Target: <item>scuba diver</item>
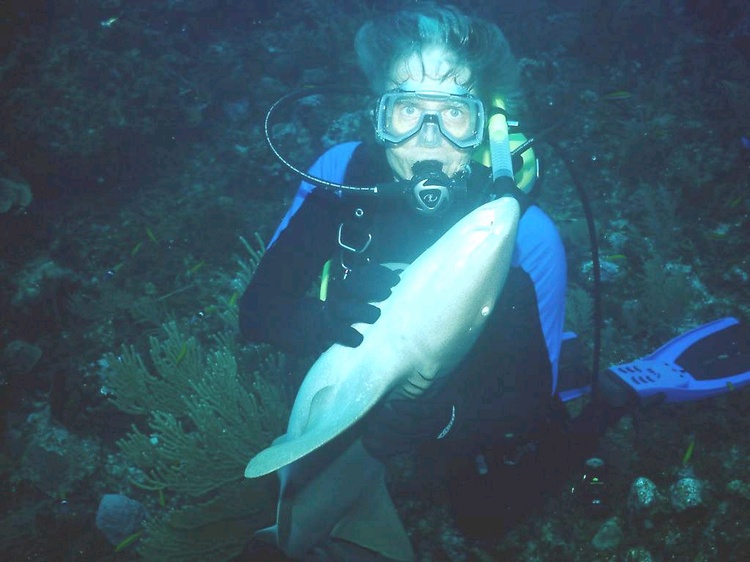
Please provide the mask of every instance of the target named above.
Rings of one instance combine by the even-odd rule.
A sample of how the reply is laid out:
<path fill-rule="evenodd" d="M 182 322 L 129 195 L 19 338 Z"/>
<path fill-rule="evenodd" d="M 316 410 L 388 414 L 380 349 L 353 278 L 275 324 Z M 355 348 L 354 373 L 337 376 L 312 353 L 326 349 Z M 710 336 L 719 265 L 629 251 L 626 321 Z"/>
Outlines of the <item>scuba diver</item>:
<path fill-rule="evenodd" d="M 497 536 L 522 510 L 511 504 L 518 495 L 519 482 L 532 476 L 537 497 L 545 492 L 538 482 L 558 481 L 593 452 L 602 427 L 647 394 L 663 395 L 665 376 L 647 389 L 633 386 L 632 378 L 612 368 L 598 387 L 591 414 L 577 425 L 566 418 L 563 401 L 592 390 L 585 385 L 571 389 L 560 373 L 566 286 L 566 255 L 554 222 L 532 200 L 530 194 L 539 172 L 533 151 L 509 118 L 520 100 L 518 68 L 505 38 L 496 25 L 465 15 L 455 8 L 423 4 L 386 15 L 364 24 L 355 37 L 356 57 L 377 100 L 372 109 L 375 138 L 332 146 L 307 171 L 294 200 L 271 239 L 253 277 L 239 303 L 241 334 L 246 341 L 270 343 L 289 353 L 318 356 L 333 344 L 357 348 L 364 338 L 352 325 L 376 323 L 381 311 L 371 303 L 386 301 L 400 276 L 382 263 L 410 264 L 468 212 L 499 197 L 517 198 L 522 212 L 513 244 L 511 266 L 498 300 L 476 342 L 455 369 L 413 400 L 386 400 L 368 414 L 359 427 L 366 452 L 384 464 L 396 454 L 418 450 L 444 461 L 451 512 L 459 529 L 469 537 Z M 332 540 L 311 546 L 303 560 L 386 560 L 383 555 Z M 735 323 L 712 331 L 735 343 L 740 336 L 724 332 Z M 681 347 L 682 352 L 709 334 L 702 332 Z M 255 556 L 273 557 L 256 544 Z M 310 292 L 322 275 L 320 294 Z M 709 349 L 696 353 L 695 368 Z"/>

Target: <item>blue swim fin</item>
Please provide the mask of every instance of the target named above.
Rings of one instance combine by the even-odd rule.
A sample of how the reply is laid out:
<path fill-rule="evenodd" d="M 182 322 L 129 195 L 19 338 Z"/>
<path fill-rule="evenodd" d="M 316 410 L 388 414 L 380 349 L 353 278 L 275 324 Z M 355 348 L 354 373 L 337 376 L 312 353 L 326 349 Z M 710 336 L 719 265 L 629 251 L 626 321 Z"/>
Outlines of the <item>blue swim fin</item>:
<path fill-rule="evenodd" d="M 603 396 L 607 402 L 622 405 L 634 399 L 639 404 L 684 402 L 712 397 L 735 390 L 750 384 L 750 329 L 735 318 L 727 317 L 703 325 L 675 338 L 649 355 L 630 363 L 612 366 L 600 374 L 599 385 Z"/>

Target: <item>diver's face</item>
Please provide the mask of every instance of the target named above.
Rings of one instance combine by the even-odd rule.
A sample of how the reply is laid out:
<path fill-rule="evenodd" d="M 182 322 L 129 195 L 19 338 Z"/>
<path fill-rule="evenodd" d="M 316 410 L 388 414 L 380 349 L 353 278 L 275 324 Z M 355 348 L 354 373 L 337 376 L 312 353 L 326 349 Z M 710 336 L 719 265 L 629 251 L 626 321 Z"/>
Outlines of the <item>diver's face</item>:
<path fill-rule="evenodd" d="M 397 144 L 387 144 L 386 155 L 389 165 L 397 176 L 404 179 L 411 179 L 413 175 L 412 167 L 417 162 L 428 160 L 439 161 L 443 166 L 442 170 L 448 177 L 452 177 L 467 166 L 471 160 L 473 149 L 459 148 L 448 140 L 441 132 L 436 123 L 424 123 L 419 132 L 407 140 Z M 467 82 L 471 76 L 467 68 L 453 76 L 445 77 L 452 65 L 445 61 L 452 55 L 440 48 L 431 48 L 422 52 L 422 58 L 415 54 L 397 63 L 391 76 L 392 89 L 408 83 L 408 90 L 454 93 L 458 87 Z M 431 111 L 440 111 L 440 106 L 426 108 Z M 441 102 L 425 102 L 437 104 Z"/>

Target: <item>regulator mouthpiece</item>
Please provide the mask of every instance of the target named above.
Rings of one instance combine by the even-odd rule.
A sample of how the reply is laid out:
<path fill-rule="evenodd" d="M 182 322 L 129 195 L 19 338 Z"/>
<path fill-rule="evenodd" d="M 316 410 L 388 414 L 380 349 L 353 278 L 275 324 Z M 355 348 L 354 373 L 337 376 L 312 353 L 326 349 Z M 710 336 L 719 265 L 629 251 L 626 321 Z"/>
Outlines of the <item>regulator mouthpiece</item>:
<path fill-rule="evenodd" d="M 457 188 L 457 182 L 448 177 L 442 170 L 444 164 L 435 160 L 427 160 L 415 163 L 412 168 L 413 174 L 412 180 L 413 184 L 412 192 L 416 200 L 416 210 L 420 213 L 426 215 L 435 215 L 444 212 L 452 202 L 453 196 L 452 192 Z"/>

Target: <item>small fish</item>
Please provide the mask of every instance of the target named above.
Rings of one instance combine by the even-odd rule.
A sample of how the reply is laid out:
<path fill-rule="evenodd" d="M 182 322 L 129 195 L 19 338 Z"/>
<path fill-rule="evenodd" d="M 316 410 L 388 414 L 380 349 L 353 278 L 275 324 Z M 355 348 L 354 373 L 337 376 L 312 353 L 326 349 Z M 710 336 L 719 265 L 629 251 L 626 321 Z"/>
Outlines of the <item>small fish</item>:
<path fill-rule="evenodd" d="M 732 209 L 736 208 L 743 202 L 744 198 L 744 196 L 739 196 L 734 199 L 728 202 L 728 207 Z"/>
<path fill-rule="evenodd" d="M 120 16 L 119 15 L 100 21 L 100 23 L 101 27 L 108 28 L 110 28 L 115 23 L 119 20 Z"/>
<path fill-rule="evenodd" d="M 187 355 L 188 347 L 186 343 L 183 343 L 181 348 L 178 354 L 175 359 L 175 365 L 179 365 L 186 355 Z"/>
<path fill-rule="evenodd" d="M 131 256 L 135 256 L 140 250 L 143 244 L 143 242 L 141 241 L 136 244 L 130 252 Z"/>
<path fill-rule="evenodd" d="M 145 230 L 148 237 L 152 242 L 157 242 L 157 239 L 154 234 L 150 227 L 146 227 L 146 229 Z"/>
<path fill-rule="evenodd" d="M 618 260 L 627 260 L 627 257 L 623 254 L 613 254 L 605 256 L 606 261 L 607 260 L 613 261 Z"/>
<path fill-rule="evenodd" d="M 134 533 L 127 537 L 116 546 L 115 552 L 119 552 L 123 550 L 140 538 L 143 532 L 142 530 Z"/>
<path fill-rule="evenodd" d="M 193 274 L 200 270 L 205 264 L 205 261 L 202 260 L 188 270 L 189 274 Z"/>
<path fill-rule="evenodd" d="M 602 95 L 602 99 L 609 101 L 615 101 L 629 99 L 634 95 L 630 92 L 625 90 L 615 90 L 617 91 L 612 91 Z"/>
<path fill-rule="evenodd" d="M 692 456 L 694 450 L 695 444 L 695 437 L 691 436 L 686 450 L 683 456 L 682 463 L 684 466 L 689 462 Z"/>
<path fill-rule="evenodd" d="M 229 307 L 233 307 L 236 306 L 239 296 L 239 292 L 235 291 L 230 298 L 228 303 Z"/>
<path fill-rule="evenodd" d="M 165 497 L 163 488 L 159 488 L 158 491 L 159 504 L 161 507 L 165 507 Z"/>

